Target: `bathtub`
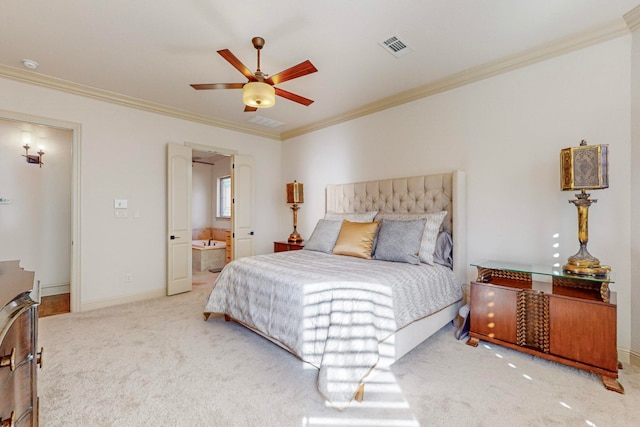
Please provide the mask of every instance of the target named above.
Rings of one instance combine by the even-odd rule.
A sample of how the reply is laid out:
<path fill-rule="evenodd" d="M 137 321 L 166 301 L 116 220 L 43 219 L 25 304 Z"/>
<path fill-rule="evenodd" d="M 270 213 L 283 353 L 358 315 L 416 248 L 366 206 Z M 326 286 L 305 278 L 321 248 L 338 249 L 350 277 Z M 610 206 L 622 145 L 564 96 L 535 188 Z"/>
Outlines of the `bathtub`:
<path fill-rule="evenodd" d="M 220 271 L 226 263 L 226 243 L 221 241 L 212 241 L 210 246 L 208 240 L 192 240 L 192 270 L 200 272 L 209 270 L 212 271 Z"/>
<path fill-rule="evenodd" d="M 192 247 L 197 249 L 200 250 L 207 250 L 221 248 L 226 248 L 226 242 L 213 240 L 212 239 L 210 247 L 209 245 L 209 241 L 207 240 L 193 240 L 192 243 Z"/>

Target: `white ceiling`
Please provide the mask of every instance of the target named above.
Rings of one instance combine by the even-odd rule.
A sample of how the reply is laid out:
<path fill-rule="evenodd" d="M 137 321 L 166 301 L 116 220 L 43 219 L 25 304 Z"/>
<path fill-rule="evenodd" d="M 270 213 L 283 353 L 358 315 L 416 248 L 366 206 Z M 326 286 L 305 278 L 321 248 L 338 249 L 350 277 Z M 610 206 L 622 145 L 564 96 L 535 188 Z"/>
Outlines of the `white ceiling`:
<path fill-rule="evenodd" d="M 26 75 L 33 73 L 22 66 L 22 58 L 28 58 L 39 62 L 37 73 L 147 101 L 276 137 L 319 124 L 412 89 L 419 88 L 457 73 L 527 51 L 548 43 L 621 21 L 623 15 L 638 6 L 639 0 L 284 0 L 236 2 L 219 0 L 3 0 L 0 4 L 0 66 L 14 67 Z M 309 59 L 319 72 L 283 83 L 278 87 L 316 101 L 309 108 L 279 97 L 273 108 L 244 113 L 240 90 L 194 91 L 189 83 L 243 83 L 247 80 L 215 51 L 228 48 L 253 72 L 256 68 L 256 52 L 250 41 L 256 35 L 267 40 L 261 55 L 261 71 L 271 75 Z M 397 59 L 377 44 L 391 36 L 400 36 L 414 51 Z M 255 114 L 285 124 L 274 129 L 249 123 Z"/>

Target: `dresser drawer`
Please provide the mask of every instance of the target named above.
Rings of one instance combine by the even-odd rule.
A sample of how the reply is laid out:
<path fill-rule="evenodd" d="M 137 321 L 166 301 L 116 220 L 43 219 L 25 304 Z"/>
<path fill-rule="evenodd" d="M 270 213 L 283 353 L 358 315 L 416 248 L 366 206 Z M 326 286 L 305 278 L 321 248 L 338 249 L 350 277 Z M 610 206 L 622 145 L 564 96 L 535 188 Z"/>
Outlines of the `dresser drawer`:
<path fill-rule="evenodd" d="M 31 352 L 33 330 L 32 308 L 20 315 L 13 323 L 6 334 L 0 346 L 0 356 L 9 356 L 15 347 L 15 363 L 17 364 L 26 359 Z"/>
<path fill-rule="evenodd" d="M 34 272 L 26 271 L 19 266 L 19 261 L 0 261 L 0 419 L 3 425 L 9 425 L 17 427 L 38 426 L 37 369 L 37 360 L 40 356 L 37 352 L 37 323 L 39 291 L 39 285 L 34 290 Z"/>
<path fill-rule="evenodd" d="M 36 405 L 34 391 L 36 387 L 35 356 L 33 347 L 34 331 L 34 315 L 37 308 L 33 306 L 16 318 L 7 331 L 0 345 L 0 354 L 7 362 L 13 357 L 13 363 L 8 362 L 8 366 L 0 367 L 0 419 L 5 420 L 9 419 L 13 411 L 15 427 L 34 425 L 34 406 Z M 10 369 L 13 364 L 14 370 Z"/>
<path fill-rule="evenodd" d="M 32 390 L 35 382 L 34 373 L 34 363 L 31 357 L 20 363 L 13 372 L 8 367 L 0 369 L 0 389 L 5 390 L 2 394 L 0 401 L 0 419 L 5 420 L 10 418 L 12 412 L 14 413 L 15 427 L 28 426 L 33 424 L 34 405 L 36 404 L 32 396 Z"/>

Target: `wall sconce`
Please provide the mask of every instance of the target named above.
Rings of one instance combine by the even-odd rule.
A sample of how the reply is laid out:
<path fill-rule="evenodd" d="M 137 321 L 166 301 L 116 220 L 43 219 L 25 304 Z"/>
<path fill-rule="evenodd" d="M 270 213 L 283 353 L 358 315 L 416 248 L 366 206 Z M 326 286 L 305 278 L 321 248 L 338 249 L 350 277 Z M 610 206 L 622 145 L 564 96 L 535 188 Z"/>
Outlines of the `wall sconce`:
<path fill-rule="evenodd" d="M 588 235 L 588 209 L 591 204 L 598 201 L 590 198 L 590 194 L 584 190 L 595 190 L 608 188 L 608 144 L 588 146 L 586 141 L 582 139 L 580 146 L 561 149 L 561 190 L 566 191 L 580 190 L 575 199 L 568 201 L 577 207 L 578 213 L 578 238 L 580 245 L 579 251 L 574 255 L 568 258 L 568 262 L 563 267 L 565 272 L 582 275 L 601 276 L 608 274 L 611 268 L 605 265 L 600 265 L 600 261 L 589 253 L 587 249 Z"/>
<path fill-rule="evenodd" d="M 42 156 L 45 154 L 41 145 L 37 154 L 29 154 L 30 145 L 32 138 L 31 132 L 23 131 L 22 134 L 22 140 L 24 144 L 23 147 L 25 150 L 25 155 L 22 156 L 26 158 L 27 163 L 34 164 L 38 164 L 40 168 L 44 164 L 42 161 Z"/>
<path fill-rule="evenodd" d="M 303 240 L 301 236 L 297 231 L 297 212 L 299 208 L 298 204 L 302 204 L 304 200 L 303 199 L 303 184 L 296 181 L 292 183 L 288 183 L 286 186 L 287 198 L 287 203 L 292 204 L 291 208 L 293 212 L 293 232 L 289 235 L 288 241 L 294 243 L 302 242 Z"/>

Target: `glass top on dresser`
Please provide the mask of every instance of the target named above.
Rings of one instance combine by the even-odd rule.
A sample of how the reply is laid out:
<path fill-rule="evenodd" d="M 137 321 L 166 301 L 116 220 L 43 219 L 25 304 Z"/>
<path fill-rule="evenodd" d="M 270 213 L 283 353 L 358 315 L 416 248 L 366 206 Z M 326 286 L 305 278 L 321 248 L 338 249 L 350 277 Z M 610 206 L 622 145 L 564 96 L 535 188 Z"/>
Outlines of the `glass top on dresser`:
<path fill-rule="evenodd" d="M 546 265 L 538 265 L 514 263 L 501 261 L 489 260 L 485 260 L 478 263 L 472 263 L 471 266 L 480 268 L 507 271 L 537 275 L 550 276 L 557 278 L 577 279 L 602 283 L 614 283 L 614 278 L 611 273 L 605 276 L 597 276 L 579 275 L 567 273 L 564 272 L 562 267 L 557 267 Z"/>

